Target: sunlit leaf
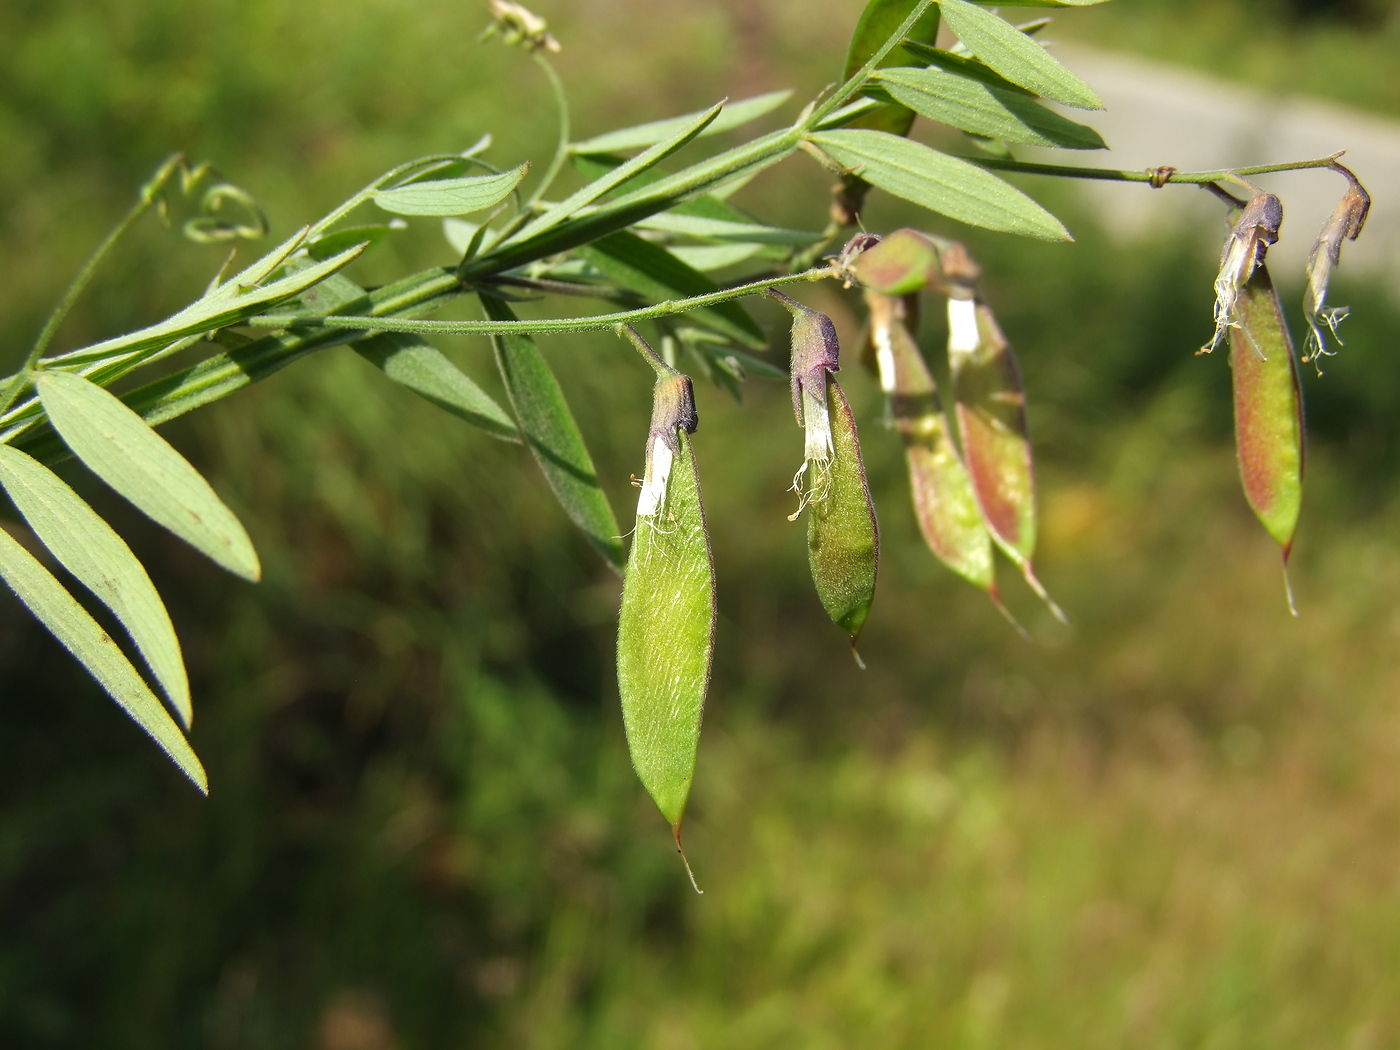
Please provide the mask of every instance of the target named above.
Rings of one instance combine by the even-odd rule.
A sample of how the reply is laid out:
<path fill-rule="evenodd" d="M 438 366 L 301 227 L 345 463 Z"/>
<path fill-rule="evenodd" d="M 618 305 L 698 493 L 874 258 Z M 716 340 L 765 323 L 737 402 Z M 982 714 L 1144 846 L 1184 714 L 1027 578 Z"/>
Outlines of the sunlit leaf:
<path fill-rule="evenodd" d="M 179 644 L 166 609 L 149 576 L 123 539 L 53 472 L 20 451 L 0 443 L 0 483 L 36 535 L 62 565 L 112 611 L 131 636 L 185 727 L 192 719 L 189 686 Z"/>
<path fill-rule="evenodd" d="M 1063 66 L 1040 45 L 999 16 L 965 0 L 939 0 L 939 5 L 948 24 L 971 52 L 1002 76 L 1047 98 L 1078 108 L 1102 109 L 1102 102 L 1087 84 Z"/>
<path fill-rule="evenodd" d="M 112 639 L 44 567 L 4 529 L 0 527 L 0 576 L 16 595 L 44 625 L 96 679 L 106 692 L 139 724 L 197 787 L 207 795 L 208 783 L 203 767 L 173 720 Z"/>
<path fill-rule="evenodd" d="M 1104 141 L 1094 129 L 1067 119 L 1019 92 L 1007 91 L 939 69 L 901 69 L 884 70 L 874 76 L 873 85 L 883 93 L 929 119 L 975 134 L 1008 142 L 1074 149 L 1105 149 Z"/>
<path fill-rule="evenodd" d="M 591 154 L 623 152 L 661 142 L 685 128 L 705 113 L 698 112 L 606 133 L 571 145 L 569 150 L 578 154 Z M 769 93 L 727 104 L 719 115 L 699 132 L 699 136 L 707 136 L 730 130 L 773 111 L 782 105 L 793 94 L 789 89 Z"/>
<path fill-rule="evenodd" d="M 418 182 L 390 189 L 373 191 L 372 199 L 380 208 L 399 215 L 420 216 L 455 216 L 483 210 L 500 203 L 513 191 L 528 169 L 527 163 L 500 174 L 474 176 Z"/>
<path fill-rule="evenodd" d="M 250 580 L 257 580 L 261 574 L 258 558 L 243 526 L 190 463 L 112 393 L 72 373 L 41 371 L 34 380 L 43 406 L 56 430 L 76 456 L 91 470 L 144 513 L 231 572 Z"/>
<path fill-rule="evenodd" d="M 49 364 L 61 363 L 66 366 L 113 358 L 119 354 L 128 356 L 168 344 L 185 337 L 222 328 L 262 312 L 264 308 L 295 296 L 347 265 L 363 252 L 365 244 L 358 244 L 324 261 L 301 269 L 261 287 L 242 287 L 238 277 L 224 283 L 212 294 L 201 299 L 164 321 L 143 329 L 45 360 Z"/>
<path fill-rule="evenodd" d="M 844 129 L 811 134 L 811 141 L 837 161 L 881 189 L 926 208 L 973 225 L 1048 240 L 1070 240 L 1070 235 L 1058 220 L 1029 197 L 1001 179 L 968 162 L 943 154 L 922 144 L 883 132 L 859 129 Z"/>
<path fill-rule="evenodd" d="M 492 335 L 498 365 L 522 435 L 564 510 L 612 566 L 620 570 L 624 563 L 620 531 L 607 498 L 601 487 L 590 454 L 558 382 L 531 336 L 524 334 Z M 507 303 L 483 294 L 480 300 L 489 319 L 500 321 L 517 319 Z"/>
<path fill-rule="evenodd" d="M 453 414 L 499 438 L 516 442 L 521 440 L 518 428 L 507 412 L 471 379 L 439 351 L 416 334 L 384 332 L 353 344 L 354 350 L 384 372 L 386 376 Z"/>
<path fill-rule="evenodd" d="M 649 170 L 697 136 L 716 119 L 722 109 L 722 102 L 678 126 L 666 137 L 636 156 L 601 175 L 562 201 L 552 206 L 526 226 L 514 239 L 525 240 L 538 235 L 568 218 L 636 175 Z"/>

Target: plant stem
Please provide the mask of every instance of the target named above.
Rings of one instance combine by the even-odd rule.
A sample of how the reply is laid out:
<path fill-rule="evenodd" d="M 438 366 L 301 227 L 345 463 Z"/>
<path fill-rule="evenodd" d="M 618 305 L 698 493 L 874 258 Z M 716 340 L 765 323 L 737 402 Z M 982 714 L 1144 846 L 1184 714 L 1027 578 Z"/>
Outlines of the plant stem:
<path fill-rule="evenodd" d="M 619 324 L 614 327 L 615 332 L 628 340 L 646 361 L 659 378 L 681 374 L 677 370 L 667 363 L 645 340 L 631 325 Z"/>
<path fill-rule="evenodd" d="M 985 168 L 1089 180 L 1140 182 L 1150 183 L 1158 186 L 1173 183 L 1200 185 L 1243 176 L 1326 167 L 1332 167 L 1339 153 L 1325 158 L 1194 172 L 1179 172 L 1169 168 L 1134 170 L 1065 166 L 980 156 L 962 156 L 958 158 Z"/>
<path fill-rule="evenodd" d="M 888 54 L 903 41 L 932 4 L 934 0 L 921 0 L 900 26 L 869 59 L 863 66 L 800 123 L 803 128 L 809 130 L 858 91 Z"/>
<path fill-rule="evenodd" d="M 291 315 L 264 315 L 252 318 L 247 324 L 259 327 L 298 329 L 309 328 L 347 328 L 378 331 L 449 334 L 498 334 L 524 332 L 548 334 L 614 328 L 620 324 L 683 313 L 725 302 L 781 285 L 820 280 L 835 275 L 829 266 L 796 273 L 766 278 L 707 294 L 679 300 L 669 300 L 647 307 L 580 318 L 507 321 L 439 321 L 331 315 L 315 318 Z"/>
<path fill-rule="evenodd" d="M 0 396 L 0 415 L 7 410 L 31 377 L 36 366 L 74 305 L 91 280 L 102 261 L 124 235 L 158 199 L 165 186 L 186 163 L 183 155 L 176 153 L 167 158 L 148 181 L 138 190 L 138 200 L 91 254 L 71 282 L 45 323 L 21 368 L 11 377 Z"/>
<path fill-rule="evenodd" d="M 530 214 L 548 190 L 559 173 L 568 155 L 571 134 L 569 106 L 563 83 L 550 62 L 537 50 L 531 55 L 543 71 L 550 84 L 557 108 L 559 127 L 559 137 L 554 155 L 535 190 L 521 210 L 523 214 Z"/>

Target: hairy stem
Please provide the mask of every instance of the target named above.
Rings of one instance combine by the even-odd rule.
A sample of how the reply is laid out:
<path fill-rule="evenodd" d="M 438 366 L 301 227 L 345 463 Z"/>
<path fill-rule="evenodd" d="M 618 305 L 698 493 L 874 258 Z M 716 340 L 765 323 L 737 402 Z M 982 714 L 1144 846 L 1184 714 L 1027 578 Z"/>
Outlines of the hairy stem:
<path fill-rule="evenodd" d="M 0 395 L 0 415 L 6 411 L 32 376 L 35 367 L 52 341 L 59 328 L 107 255 L 125 234 L 157 201 L 164 188 L 186 163 L 184 156 L 177 153 L 168 157 L 138 192 L 138 199 L 93 252 L 73 279 L 45 323 L 21 368 L 12 376 Z"/>
<path fill-rule="evenodd" d="M 803 129 L 810 129 L 845 102 L 862 88 L 873 72 L 890 52 L 904 40 L 932 4 L 934 0 L 921 0 L 901 25 L 870 58 L 863 66 L 801 122 Z"/>
<path fill-rule="evenodd" d="M 1133 171 L 1114 169 L 1056 165 L 980 156 L 962 156 L 961 159 L 985 168 L 1088 180 L 1142 182 L 1159 187 L 1168 183 L 1192 184 L 1196 185 L 1260 174 L 1328 167 L 1333 167 L 1340 153 L 1323 158 L 1194 172 L 1180 172 L 1168 167 Z"/>
<path fill-rule="evenodd" d="M 768 277 L 711 293 L 678 300 L 668 300 L 648 307 L 576 318 L 506 321 L 437 321 L 405 319 L 389 317 L 364 317 L 331 315 L 313 318 L 293 315 L 264 315 L 252 318 L 247 324 L 259 327 L 296 329 L 337 328 L 440 334 L 497 334 L 524 332 L 545 334 L 614 328 L 621 324 L 684 313 L 757 293 L 776 286 L 820 280 L 835 275 L 830 267 L 823 267 L 798 273 Z"/>

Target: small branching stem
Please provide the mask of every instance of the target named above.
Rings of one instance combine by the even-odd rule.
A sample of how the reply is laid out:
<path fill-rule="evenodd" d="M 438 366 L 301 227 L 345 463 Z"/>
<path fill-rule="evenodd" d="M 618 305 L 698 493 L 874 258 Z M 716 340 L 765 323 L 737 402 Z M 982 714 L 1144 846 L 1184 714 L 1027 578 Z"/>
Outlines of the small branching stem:
<path fill-rule="evenodd" d="M 1225 181 L 1249 184 L 1243 177 L 1253 175 L 1318 168 L 1335 168 L 1340 152 L 1323 158 L 1194 172 L 1182 172 L 1167 168 L 1128 170 L 1046 164 L 1002 158 L 965 156 L 960 158 L 985 168 L 1087 180 L 1141 182 L 1150 184 L 1157 188 L 1172 183 L 1199 185 Z"/>
<path fill-rule="evenodd" d="M 377 331 L 448 334 L 501 334 L 515 332 L 546 334 L 615 328 L 638 321 L 684 313 L 758 293 L 776 286 L 821 280 L 836 276 L 832 267 L 820 267 L 796 273 L 769 277 L 698 296 L 676 300 L 670 300 L 638 309 L 573 318 L 526 319 L 517 321 L 454 321 L 336 315 L 313 318 L 293 315 L 265 315 L 252 318 L 246 323 L 258 327 L 295 329 L 320 328 L 344 328 Z"/>
<path fill-rule="evenodd" d="M 21 368 L 13 375 L 0 393 L 0 415 L 7 410 L 32 376 L 36 366 L 74 305 L 107 255 L 133 225 L 161 199 L 161 193 L 173 178 L 187 166 L 184 155 L 176 153 L 167 158 L 147 182 L 139 189 L 137 200 L 92 253 L 75 276 L 45 323 Z"/>

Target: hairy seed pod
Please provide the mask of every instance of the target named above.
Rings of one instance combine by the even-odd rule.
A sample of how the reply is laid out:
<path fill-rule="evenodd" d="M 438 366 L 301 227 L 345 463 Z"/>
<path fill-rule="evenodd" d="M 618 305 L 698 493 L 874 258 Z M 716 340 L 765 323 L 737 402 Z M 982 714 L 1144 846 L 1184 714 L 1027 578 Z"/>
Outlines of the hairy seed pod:
<path fill-rule="evenodd" d="M 994 541 L 1018 567 L 1029 584 L 1062 622 L 1066 617 L 1037 580 L 1032 562 L 1036 541 L 1035 484 L 1023 386 L 1018 364 L 988 305 L 973 294 L 948 299 L 950 367 L 957 421 L 967 467 L 982 515 Z"/>
<path fill-rule="evenodd" d="M 716 612 L 713 568 L 693 447 L 689 435 L 697 424 L 690 378 L 675 372 L 659 376 L 654 392 L 653 419 L 647 442 L 646 472 L 638 502 L 637 521 L 625 575 L 619 622 L 617 667 L 625 729 L 635 770 L 679 841 L 680 828 L 695 768 L 702 714 L 709 681 Z"/>
<path fill-rule="evenodd" d="M 1301 396 L 1293 346 L 1275 290 L 1266 267 L 1261 265 L 1240 291 L 1236 308 L 1237 326 L 1231 329 L 1231 354 L 1237 451 L 1243 486 L 1248 503 L 1271 536 L 1281 545 L 1285 571 L 1292 547 L 1301 505 L 1304 451 Z"/>
<path fill-rule="evenodd" d="M 821 474 L 813 484 L 823 494 L 811 503 L 808 521 L 809 564 L 818 595 L 831 620 L 850 636 L 853 651 L 873 604 L 879 553 L 878 525 L 867 481 L 853 415 L 841 387 L 831 379 L 829 395 L 833 441 L 833 458 L 817 468 Z"/>
<path fill-rule="evenodd" d="M 923 537 L 933 554 L 953 571 L 996 598 L 992 540 L 978 506 L 971 479 L 953 441 L 951 427 L 932 376 L 905 321 L 906 307 L 902 301 L 872 292 L 865 293 L 870 312 L 870 336 L 890 414 L 904 442 L 916 517 Z"/>

